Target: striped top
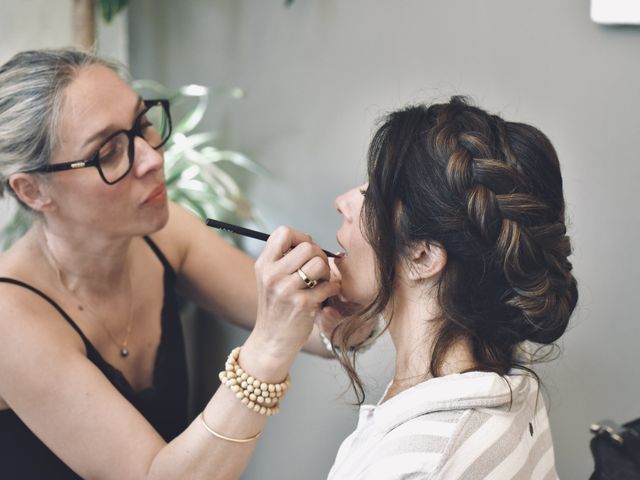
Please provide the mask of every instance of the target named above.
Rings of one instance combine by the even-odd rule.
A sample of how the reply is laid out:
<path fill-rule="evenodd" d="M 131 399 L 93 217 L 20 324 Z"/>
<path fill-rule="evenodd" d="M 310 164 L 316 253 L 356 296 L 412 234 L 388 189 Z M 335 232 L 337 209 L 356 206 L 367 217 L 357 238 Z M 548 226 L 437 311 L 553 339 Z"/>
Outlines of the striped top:
<path fill-rule="evenodd" d="M 496 479 L 557 479 L 553 447 L 546 409 L 536 381 L 528 374 L 511 374 L 504 377 L 490 372 L 469 372 L 430 379 L 406 390 L 377 406 L 363 405 L 360 410 L 357 428 L 342 444 L 327 479 L 334 480 Z"/>

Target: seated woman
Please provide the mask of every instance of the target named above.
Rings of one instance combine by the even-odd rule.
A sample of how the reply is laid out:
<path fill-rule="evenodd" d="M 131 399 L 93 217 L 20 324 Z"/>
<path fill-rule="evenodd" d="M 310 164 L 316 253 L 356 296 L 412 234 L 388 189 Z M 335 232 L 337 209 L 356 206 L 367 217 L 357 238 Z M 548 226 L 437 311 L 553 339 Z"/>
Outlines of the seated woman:
<path fill-rule="evenodd" d="M 166 199 L 162 147 L 170 134 L 171 121 L 166 100 L 144 101 L 127 85 L 108 62 L 75 50 L 21 52 L 0 68 L 0 192 L 6 190 L 36 217 L 32 227 L 12 248 L 0 255 L 0 479 L 217 479 L 240 478 L 268 416 L 275 413 L 288 386 L 287 371 L 304 343 L 309 351 L 328 355 L 315 330 L 314 321 L 325 299 L 338 293 L 338 282 L 329 281 L 330 271 L 326 256 L 307 236 L 288 228 L 277 229 L 255 268 L 253 260 L 225 242 L 203 223 Z M 195 421 L 189 423 L 186 411 L 187 380 L 183 340 L 175 297 L 177 288 L 203 306 L 253 330 L 240 352 L 234 351 L 224 369 L 228 378 Z M 269 297 L 257 296 L 256 271 L 263 291 L 270 291 Z M 332 316 L 319 316 L 324 323 Z"/>
<path fill-rule="evenodd" d="M 552 440 L 538 376 L 531 370 L 527 344 L 549 345 L 562 335 L 579 296 L 568 257 L 572 250 L 566 233 L 563 188 L 558 158 L 549 140 L 535 127 L 507 121 L 469 105 L 464 98 L 454 97 L 449 103 L 410 107 L 390 114 L 374 136 L 369 151 L 367 183 L 338 197 L 335 204 L 344 221 L 336 236 L 347 254 L 334 262 L 342 280 L 341 296 L 362 306 L 361 311 L 336 327 L 331 338 L 363 404 L 363 390 L 348 349 L 350 336 L 363 325 L 383 317 L 396 350 L 394 377 L 377 406 L 362 405 L 356 430 L 343 442 L 328 478 L 335 480 L 407 479 L 556 478 Z"/>

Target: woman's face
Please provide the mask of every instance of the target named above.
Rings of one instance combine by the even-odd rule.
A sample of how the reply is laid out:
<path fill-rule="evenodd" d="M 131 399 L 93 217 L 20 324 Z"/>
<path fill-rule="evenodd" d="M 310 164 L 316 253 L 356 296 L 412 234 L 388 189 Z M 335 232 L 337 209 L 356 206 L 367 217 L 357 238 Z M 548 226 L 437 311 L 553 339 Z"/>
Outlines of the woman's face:
<path fill-rule="evenodd" d="M 140 137 L 134 137 L 135 152 L 132 169 L 122 180 L 112 185 L 105 183 L 96 168 L 84 168 L 49 174 L 45 188 L 54 205 L 53 212 L 68 230 L 79 233 L 88 231 L 113 236 L 143 235 L 156 231 L 164 226 L 168 218 L 167 196 L 164 185 L 163 152 L 155 150 Z M 119 129 L 131 129 L 137 116 L 143 108 L 140 97 L 114 71 L 102 66 L 89 66 L 80 70 L 76 77 L 66 89 L 58 123 L 58 142 L 50 163 L 57 163 L 90 159 L 110 134 Z"/>
<path fill-rule="evenodd" d="M 335 264 L 341 276 L 342 282 L 341 294 L 346 300 L 362 305 L 368 305 L 374 298 L 377 292 L 375 273 L 375 256 L 372 248 L 366 240 L 361 229 L 361 211 L 367 183 L 348 191 L 336 198 L 335 202 L 336 208 L 343 218 L 343 223 L 337 233 L 337 240 L 347 255 L 335 259 Z"/>

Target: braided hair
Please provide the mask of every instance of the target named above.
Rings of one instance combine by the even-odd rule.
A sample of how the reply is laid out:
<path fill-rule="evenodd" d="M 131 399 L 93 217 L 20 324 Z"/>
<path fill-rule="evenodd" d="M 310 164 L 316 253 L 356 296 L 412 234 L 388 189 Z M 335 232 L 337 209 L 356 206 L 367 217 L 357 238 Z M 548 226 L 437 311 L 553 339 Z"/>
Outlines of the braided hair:
<path fill-rule="evenodd" d="M 453 97 L 448 103 L 412 106 L 389 114 L 374 136 L 369 149 L 368 170 L 369 184 L 364 200 L 361 222 L 363 231 L 375 254 L 379 291 L 370 305 L 337 327 L 334 335 L 345 347 L 351 334 L 386 310 L 392 300 L 397 261 L 406 257 L 411 246 L 419 242 L 439 245 L 446 250 L 448 259 L 437 284 L 437 298 L 441 312 L 434 335 L 430 366 L 431 376 L 439 376 L 445 355 L 456 342 L 464 339 L 471 347 L 477 369 L 505 374 L 515 366 L 521 366 L 517 348 L 525 341 L 543 345 L 553 344 L 564 332 L 579 295 L 570 260 L 571 246 L 565 225 L 565 209 L 561 172 L 556 152 L 546 136 L 530 125 L 505 121 L 472 105 L 463 97 Z M 355 357 L 344 354 L 340 360 L 349 375 L 361 404 L 364 398 L 362 385 L 355 371 Z"/>

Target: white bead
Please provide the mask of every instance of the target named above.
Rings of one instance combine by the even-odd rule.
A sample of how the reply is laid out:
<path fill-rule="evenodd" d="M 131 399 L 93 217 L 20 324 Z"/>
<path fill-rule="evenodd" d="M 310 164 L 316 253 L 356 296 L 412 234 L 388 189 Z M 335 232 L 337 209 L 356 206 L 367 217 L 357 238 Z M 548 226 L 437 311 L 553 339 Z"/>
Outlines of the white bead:
<path fill-rule="evenodd" d="M 276 392 L 281 392 L 282 390 L 282 385 L 280 384 L 276 384 L 275 386 Z"/>
<path fill-rule="evenodd" d="M 258 405 L 254 405 L 253 410 L 258 413 L 260 411 L 261 407 Z"/>
<path fill-rule="evenodd" d="M 241 397 L 241 402 L 245 405 L 246 405 L 250 402 L 249 401 L 248 397 L 243 397 L 242 399 Z"/>
<path fill-rule="evenodd" d="M 249 401 L 247 405 L 248 408 L 253 409 L 253 408 L 255 405 L 256 404 L 252 401 Z"/>
<path fill-rule="evenodd" d="M 255 396 L 252 392 L 249 396 L 250 399 L 255 402 L 257 398 L 256 395 Z"/>
<path fill-rule="evenodd" d="M 248 385 L 246 381 L 242 381 L 241 384 L 240 384 L 243 389 L 246 389 Z"/>
<path fill-rule="evenodd" d="M 262 383 L 258 380 L 254 379 L 253 384 L 254 388 L 259 388 L 261 384 Z"/>
<path fill-rule="evenodd" d="M 257 403 L 261 404 L 264 403 L 265 400 L 264 397 L 259 396 L 259 397 L 256 398 Z"/>
<path fill-rule="evenodd" d="M 263 415 L 265 415 L 266 411 L 266 408 L 265 407 L 261 407 L 259 413 Z"/>
<path fill-rule="evenodd" d="M 259 389 L 254 389 L 254 392 L 253 393 L 257 396 L 262 396 L 262 391 Z"/>
<path fill-rule="evenodd" d="M 250 375 L 247 379 L 247 382 L 250 384 L 254 384 L 252 383 L 256 380 L 251 376 Z"/>
<path fill-rule="evenodd" d="M 249 375 L 240 368 L 239 368 L 236 370 L 236 374 L 240 376 L 242 380 L 247 380 L 248 376 Z"/>
<path fill-rule="evenodd" d="M 254 387 L 253 386 L 249 384 L 246 388 L 247 391 L 252 392 L 254 391 Z"/>
<path fill-rule="evenodd" d="M 268 385 L 267 384 L 263 382 L 264 383 L 261 383 L 260 388 L 262 391 L 263 389 L 263 391 L 268 389 Z"/>
<path fill-rule="evenodd" d="M 236 393 L 240 391 L 241 391 L 240 387 L 236 385 L 233 385 L 229 387 L 232 392 Z"/>
<path fill-rule="evenodd" d="M 269 397 L 265 398 L 264 399 L 264 403 L 267 405 L 271 405 L 272 403 L 272 399 Z"/>
<path fill-rule="evenodd" d="M 273 384 L 269 384 L 268 387 L 268 391 L 271 392 L 275 392 L 276 388 L 277 387 Z"/>
<path fill-rule="evenodd" d="M 240 399 L 244 398 L 244 394 L 242 392 L 238 392 L 235 394 L 238 399 Z"/>

